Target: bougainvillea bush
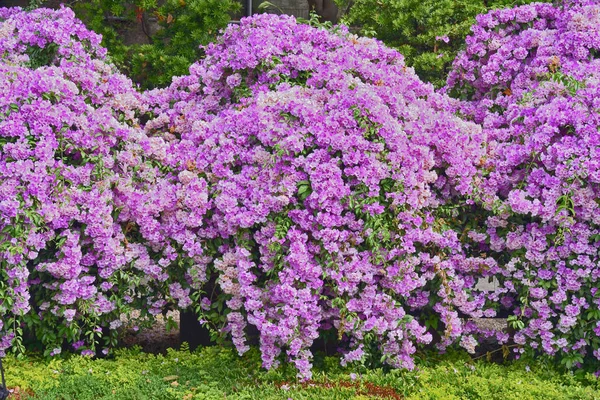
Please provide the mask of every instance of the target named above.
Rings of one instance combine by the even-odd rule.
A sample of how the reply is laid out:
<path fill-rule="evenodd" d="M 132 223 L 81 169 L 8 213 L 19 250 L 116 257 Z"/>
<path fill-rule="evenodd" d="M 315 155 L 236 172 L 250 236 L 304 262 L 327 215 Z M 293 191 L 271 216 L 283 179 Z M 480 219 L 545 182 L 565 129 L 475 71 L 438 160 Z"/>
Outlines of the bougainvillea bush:
<path fill-rule="evenodd" d="M 293 18 L 265 15 L 243 20 L 206 49 L 207 58 L 191 66 L 190 75 L 175 80 L 170 88 L 149 94 L 157 117 L 146 125 L 149 135 L 161 137 L 169 144 L 165 164 L 177 171 L 181 184 L 206 187 L 207 197 L 194 207 L 205 207 L 204 215 L 182 214 L 165 225 L 187 224 L 190 237 L 199 237 L 204 261 L 194 265 L 188 278 L 194 284 L 215 279 L 220 296 L 200 299 L 202 308 L 219 310 L 225 299 L 227 314 L 223 330 L 231 335 L 240 354 L 248 349 L 245 331 L 248 325 L 258 328 L 264 366 L 270 368 L 283 359 L 291 360 L 303 376 L 310 376 L 310 347 L 322 331 L 334 330 L 344 351 L 343 362 L 357 361 L 377 351 L 392 366 L 411 368 L 415 344 L 432 342 L 431 331 L 440 335 L 440 348 L 461 339 L 462 324 L 457 312 L 474 313 L 484 299 L 468 295 L 474 280 L 470 275 L 479 263 L 463 256 L 456 232 L 448 229 L 444 219 L 469 192 L 483 151 L 481 129 L 452 115 L 451 101 L 420 81 L 398 53 L 371 39 L 359 38 L 342 29 L 333 32 L 297 23 Z M 218 329 L 221 315 L 203 312 L 206 323 Z M 467 335 L 460 343 L 472 350 L 475 339 Z"/>
<path fill-rule="evenodd" d="M 128 216 L 139 195 L 150 198 L 157 192 L 156 187 L 168 185 L 168 173 L 162 173 L 158 161 L 146 159 L 164 151 L 156 141 L 145 136 L 136 118 L 144 109 L 140 94 L 136 92 L 129 79 L 115 72 L 114 67 L 104 61 L 105 49 L 99 47 L 100 37 L 89 31 L 75 18 L 71 10 L 66 8 L 56 11 L 41 9 L 28 13 L 15 9 L 0 9 L 0 221 L 0 352 L 12 345 L 15 350 L 22 352 L 26 338 L 34 338 L 44 346 L 46 354 L 57 354 L 66 345 L 85 354 L 105 351 L 116 343 L 116 330 L 121 324 L 119 317 L 135 309 L 156 311 L 153 294 L 158 292 L 164 303 L 168 275 L 160 264 L 161 248 L 150 249 L 136 240 L 139 229 Z"/>
<path fill-rule="evenodd" d="M 449 78 L 449 91 L 466 99 L 461 111 L 483 127 L 488 139 L 486 160 L 475 195 L 482 208 L 469 227 L 468 237 L 474 242 L 470 247 L 478 252 L 486 252 L 497 260 L 498 268 L 492 271 L 500 285 L 487 299 L 494 308 L 503 307 L 510 310 L 509 322 L 516 331 L 513 338 L 519 353 L 526 350 L 560 356 L 569 367 L 587 359 L 600 358 L 600 315 L 599 309 L 600 247 L 600 59 L 600 6 L 594 1 L 578 1 L 559 5 L 537 4 L 492 12 L 479 17 L 467 42 L 467 50 L 458 57 Z"/>

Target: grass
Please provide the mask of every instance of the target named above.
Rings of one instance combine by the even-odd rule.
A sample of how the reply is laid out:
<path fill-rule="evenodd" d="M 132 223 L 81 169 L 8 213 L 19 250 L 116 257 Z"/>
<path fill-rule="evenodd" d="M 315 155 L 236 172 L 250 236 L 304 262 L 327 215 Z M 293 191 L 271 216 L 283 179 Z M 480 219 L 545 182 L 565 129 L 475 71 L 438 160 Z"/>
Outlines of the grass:
<path fill-rule="evenodd" d="M 256 349 L 241 358 L 232 350 L 209 347 L 194 352 L 169 350 L 166 355 L 145 354 L 138 349 L 119 350 L 112 359 L 93 359 L 77 356 L 49 360 L 33 357 L 18 359 L 10 356 L 4 360 L 8 386 L 15 390 L 12 397 L 16 399 L 62 399 L 66 400 L 109 399 L 121 400 L 220 399 L 301 400 L 318 399 L 487 399 L 600 399 L 600 383 L 593 374 L 575 374 L 561 371 L 541 361 L 528 365 L 523 362 L 496 364 L 484 360 L 472 361 L 465 354 L 457 353 L 433 360 L 429 358 L 420 360 L 416 371 L 366 369 L 361 367 L 341 368 L 338 359 L 331 357 L 317 358 L 312 381 L 302 383 L 297 380 L 293 368 L 289 365 L 268 372 L 260 368 L 260 358 Z"/>

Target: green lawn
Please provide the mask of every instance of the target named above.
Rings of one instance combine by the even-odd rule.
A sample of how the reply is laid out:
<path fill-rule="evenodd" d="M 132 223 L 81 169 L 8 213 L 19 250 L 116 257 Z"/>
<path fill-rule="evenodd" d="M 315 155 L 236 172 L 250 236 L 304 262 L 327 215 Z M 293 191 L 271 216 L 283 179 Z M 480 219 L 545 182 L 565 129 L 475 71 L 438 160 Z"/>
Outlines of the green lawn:
<path fill-rule="evenodd" d="M 241 358 L 232 350 L 213 347 L 191 353 L 184 351 L 170 351 L 166 356 L 146 354 L 136 350 L 120 350 L 113 359 L 92 359 L 75 356 L 50 361 L 32 358 L 18 360 L 12 357 L 5 358 L 8 385 L 21 394 L 12 398 L 59 399 L 85 400 L 90 399 L 125 399 L 132 400 L 155 399 L 284 399 L 502 399 L 600 399 L 600 384 L 592 374 L 576 374 L 561 372 L 541 362 L 530 366 L 522 362 L 513 362 L 501 365 L 483 361 L 472 362 L 466 355 L 457 354 L 440 359 L 420 360 L 416 372 L 401 371 L 363 370 L 359 367 L 341 368 L 336 358 L 317 358 L 313 382 L 299 383 L 291 366 L 268 372 L 261 369 L 257 350 Z"/>

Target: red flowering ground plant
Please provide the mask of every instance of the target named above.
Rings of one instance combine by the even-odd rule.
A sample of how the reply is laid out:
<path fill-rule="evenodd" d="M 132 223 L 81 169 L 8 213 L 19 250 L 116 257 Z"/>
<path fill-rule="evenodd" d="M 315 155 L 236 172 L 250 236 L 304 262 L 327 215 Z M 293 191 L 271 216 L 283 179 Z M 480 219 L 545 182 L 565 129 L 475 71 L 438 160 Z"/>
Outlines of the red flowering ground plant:
<path fill-rule="evenodd" d="M 264 365 L 267 369 L 288 358 L 305 378 L 310 376 L 311 346 L 323 331 L 334 330 L 345 348 L 343 362 L 363 360 L 366 353 L 378 353 L 392 366 L 412 368 L 416 343 L 431 343 L 433 331 L 441 336 L 440 348 L 461 339 L 463 325 L 457 313 L 476 314 L 484 298 L 469 294 L 480 261 L 464 258 L 456 232 L 449 229 L 445 219 L 458 202 L 466 201 L 483 152 L 481 129 L 454 116 L 450 100 L 419 80 L 397 52 L 386 48 L 378 41 L 353 36 L 342 28 L 334 32 L 296 23 L 292 17 L 264 15 L 242 20 L 241 25 L 229 28 L 216 44 L 206 47 L 206 58 L 193 65 L 188 76 L 176 79 L 170 88 L 148 94 L 157 117 L 146 125 L 149 136 L 162 138 L 169 146 L 164 163 L 178 172 L 180 183 L 205 189 L 208 196 L 162 224 L 164 229 L 182 232 L 173 238 L 193 256 L 203 254 L 187 275 L 191 288 L 202 289 L 202 283 L 217 279 L 220 296 L 202 298 L 203 318 L 210 325 L 231 335 L 240 354 L 247 350 L 246 325 L 258 328 Z M 476 343 L 469 335 L 460 342 L 471 351 Z M 226 316 L 209 311 L 224 309 Z"/>
<path fill-rule="evenodd" d="M 448 81 L 450 92 L 464 97 L 463 113 L 482 125 L 488 138 L 486 159 L 475 197 L 483 207 L 479 221 L 468 227 L 474 253 L 485 252 L 496 258 L 497 267 L 488 273 L 495 275 L 500 285 L 487 299 L 492 309 L 507 308 L 510 312 L 509 322 L 516 331 L 513 338 L 517 352 L 544 353 L 561 357 L 567 366 L 579 365 L 587 359 L 600 358 L 600 293 L 598 289 L 600 274 L 600 119 L 599 111 L 600 79 L 600 5 L 595 1 L 571 1 L 559 5 L 537 4 L 492 12 L 478 17 L 464 53 L 457 58 Z M 509 339 L 507 334 L 497 333 L 501 343 Z"/>

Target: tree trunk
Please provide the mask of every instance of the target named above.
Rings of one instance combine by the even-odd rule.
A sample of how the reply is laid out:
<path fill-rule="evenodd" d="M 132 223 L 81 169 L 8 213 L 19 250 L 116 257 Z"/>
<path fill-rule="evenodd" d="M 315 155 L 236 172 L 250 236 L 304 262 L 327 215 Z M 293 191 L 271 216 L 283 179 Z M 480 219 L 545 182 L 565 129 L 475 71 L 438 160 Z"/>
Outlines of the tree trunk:
<path fill-rule="evenodd" d="M 208 346 L 212 344 L 210 338 L 209 330 L 200 324 L 198 316 L 192 311 L 180 311 L 180 343 L 187 342 L 191 350 L 195 350 L 199 346 Z"/>

